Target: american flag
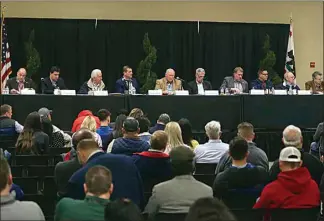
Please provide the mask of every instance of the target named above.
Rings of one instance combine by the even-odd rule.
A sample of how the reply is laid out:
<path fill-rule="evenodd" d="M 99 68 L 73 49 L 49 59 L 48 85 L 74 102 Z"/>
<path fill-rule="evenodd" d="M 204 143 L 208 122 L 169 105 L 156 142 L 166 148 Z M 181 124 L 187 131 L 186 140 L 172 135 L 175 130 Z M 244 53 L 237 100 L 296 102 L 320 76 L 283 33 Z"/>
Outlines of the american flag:
<path fill-rule="evenodd" d="M 9 46 L 7 33 L 5 25 L 4 19 L 1 19 L 2 23 L 2 55 L 1 66 L 2 64 L 1 71 L 1 80 L 3 85 L 4 85 L 8 77 L 12 72 L 11 66 L 11 62 Z"/>

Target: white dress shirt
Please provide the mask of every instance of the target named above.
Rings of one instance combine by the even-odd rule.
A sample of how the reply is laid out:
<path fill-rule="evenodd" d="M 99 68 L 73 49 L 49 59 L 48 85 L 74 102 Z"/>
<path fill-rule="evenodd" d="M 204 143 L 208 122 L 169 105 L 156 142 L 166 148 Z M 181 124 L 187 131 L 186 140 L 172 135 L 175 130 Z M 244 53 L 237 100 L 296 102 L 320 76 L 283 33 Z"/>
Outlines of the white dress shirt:
<path fill-rule="evenodd" d="M 204 91 L 203 84 L 201 83 L 195 82 L 197 83 L 198 93 L 200 95 L 204 95 Z"/>
<path fill-rule="evenodd" d="M 15 130 L 17 133 L 21 133 L 22 132 L 24 127 L 16 121 L 15 122 Z"/>
<path fill-rule="evenodd" d="M 194 149 L 195 155 L 195 162 L 198 163 L 218 163 L 220 159 L 224 154 L 228 152 L 229 148 L 229 145 L 225 143 L 224 143 L 220 140 L 210 140 L 206 143 L 201 145 L 199 145 Z"/>

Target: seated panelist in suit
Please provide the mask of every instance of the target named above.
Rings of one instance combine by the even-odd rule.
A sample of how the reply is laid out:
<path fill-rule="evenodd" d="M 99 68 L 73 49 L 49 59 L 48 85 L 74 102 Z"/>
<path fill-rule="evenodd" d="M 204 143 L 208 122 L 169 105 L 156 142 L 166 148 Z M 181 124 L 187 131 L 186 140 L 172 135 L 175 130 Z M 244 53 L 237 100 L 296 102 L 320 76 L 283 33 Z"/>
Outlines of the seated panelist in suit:
<path fill-rule="evenodd" d="M 248 93 L 249 91 L 248 84 L 243 78 L 243 69 L 240 67 L 236 67 L 233 72 L 233 76 L 229 76 L 225 77 L 222 84 L 220 88 L 220 90 L 227 89 L 229 89 L 231 93 L 239 94 L 240 93 Z"/>
<path fill-rule="evenodd" d="M 166 70 L 165 77 L 156 81 L 155 91 L 156 90 L 161 89 L 164 95 L 165 94 L 173 94 L 175 90 L 183 90 L 182 83 L 180 80 L 175 79 L 175 72 L 172 68 Z"/>
<path fill-rule="evenodd" d="M 271 89 L 273 88 L 273 84 L 272 83 L 268 78 L 269 75 L 267 70 L 262 70 L 262 69 L 258 71 L 258 78 L 255 80 L 251 82 L 251 89 L 259 89 L 263 90 L 267 89 Z"/>
<path fill-rule="evenodd" d="M 205 70 L 202 68 L 198 68 L 195 75 L 196 79 L 195 80 L 188 83 L 188 86 L 189 94 L 197 94 L 204 95 L 205 90 L 212 90 L 212 86 L 210 82 L 208 81 L 204 81 L 205 74 Z"/>
<path fill-rule="evenodd" d="M 130 91 L 135 89 L 136 93 L 139 93 L 139 85 L 137 81 L 133 76 L 132 68 L 131 68 L 128 66 L 124 66 L 123 69 L 123 77 L 119 79 L 116 81 L 115 90 L 116 93 L 125 93 L 125 91 Z"/>
<path fill-rule="evenodd" d="M 91 73 L 91 77 L 88 81 L 84 82 L 82 86 L 80 88 L 78 92 L 78 94 L 88 94 L 89 91 L 100 91 L 107 90 L 105 85 L 103 81 L 102 80 L 102 74 L 101 70 L 97 69 L 94 69 Z"/>
<path fill-rule="evenodd" d="M 309 81 L 305 83 L 305 89 L 307 90 L 311 90 L 314 94 L 323 93 L 324 91 L 324 87 L 323 74 L 317 71 L 315 71 L 312 75 L 312 81 Z"/>
<path fill-rule="evenodd" d="M 26 77 L 27 73 L 25 68 L 20 68 L 17 73 L 17 76 L 12 78 L 8 79 L 6 83 L 6 87 L 8 87 L 11 94 L 19 94 L 22 89 L 27 88 L 31 88 L 35 90 L 37 89 L 35 84 L 31 78 Z"/>
<path fill-rule="evenodd" d="M 41 92 L 44 94 L 53 94 L 55 89 L 59 89 L 63 90 L 68 88 L 66 87 L 63 79 L 59 77 L 60 73 L 60 68 L 53 66 L 50 70 L 50 76 L 43 79 L 42 78 L 41 85 Z"/>
<path fill-rule="evenodd" d="M 289 90 L 290 86 L 294 91 L 294 89 L 299 90 L 300 90 L 299 86 L 296 83 L 295 79 L 295 75 L 291 72 L 286 72 L 284 75 L 284 81 L 283 83 L 276 86 L 276 89 L 285 90 Z"/>

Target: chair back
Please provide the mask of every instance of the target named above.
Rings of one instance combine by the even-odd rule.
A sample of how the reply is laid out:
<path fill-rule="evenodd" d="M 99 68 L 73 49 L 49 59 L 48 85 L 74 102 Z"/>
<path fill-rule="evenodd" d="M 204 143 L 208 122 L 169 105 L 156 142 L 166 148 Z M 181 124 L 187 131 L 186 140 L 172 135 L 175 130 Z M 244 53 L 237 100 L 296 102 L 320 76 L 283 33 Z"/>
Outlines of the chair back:
<path fill-rule="evenodd" d="M 315 208 L 292 209 L 275 209 L 271 211 L 270 210 L 271 217 L 271 221 L 290 221 L 288 220 L 295 221 L 317 221 L 319 216 L 320 209 L 319 207 L 315 207 Z"/>
<path fill-rule="evenodd" d="M 201 163 L 196 163 L 195 166 L 195 174 L 215 174 L 215 169 L 216 171 L 217 164 Z"/>
<path fill-rule="evenodd" d="M 155 216 L 154 221 L 185 221 L 186 215 L 187 217 L 187 213 L 159 213 Z"/>
<path fill-rule="evenodd" d="M 214 183 L 215 176 L 214 174 L 212 175 L 199 174 L 195 174 L 194 177 L 197 180 L 211 187 L 213 186 L 213 181 Z"/>

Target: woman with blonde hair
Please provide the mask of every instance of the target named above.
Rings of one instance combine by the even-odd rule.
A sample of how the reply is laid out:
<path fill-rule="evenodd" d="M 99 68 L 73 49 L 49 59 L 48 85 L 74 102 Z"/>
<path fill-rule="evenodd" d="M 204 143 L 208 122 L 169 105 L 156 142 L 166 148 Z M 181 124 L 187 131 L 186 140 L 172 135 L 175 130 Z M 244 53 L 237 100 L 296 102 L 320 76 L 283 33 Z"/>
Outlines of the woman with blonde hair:
<path fill-rule="evenodd" d="M 167 123 L 164 131 L 167 133 L 168 137 L 168 145 L 165 152 L 168 153 L 170 152 L 172 148 L 179 146 L 184 145 L 183 141 L 182 136 L 180 125 L 176 122 L 170 121 L 172 122 Z"/>
<path fill-rule="evenodd" d="M 94 135 L 95 139 L 98 144 L 101 149 L 102 147 L 102 140 L 100 136 L 96 131 L 97 129 L 96 125 L 96 121 L 94 117 L 90 116 L 86 116 L 88 117 L 85 117 L 82 123 L 80 128 L 85 128 L 90 130 Z"/>

